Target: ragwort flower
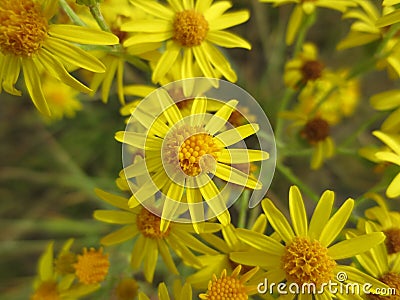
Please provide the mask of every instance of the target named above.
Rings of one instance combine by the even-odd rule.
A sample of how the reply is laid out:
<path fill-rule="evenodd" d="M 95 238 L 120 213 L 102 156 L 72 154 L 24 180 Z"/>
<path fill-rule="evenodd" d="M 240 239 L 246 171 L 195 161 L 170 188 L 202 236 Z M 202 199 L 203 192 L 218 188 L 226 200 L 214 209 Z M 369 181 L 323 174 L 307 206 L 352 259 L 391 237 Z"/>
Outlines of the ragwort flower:
<path fill-rule="evenodd" d="M 3 88 L 8 93 L 20 96 L 21 92 L 14 87 L 22 69 L 27 90 L 34 104 L 42 114 L 52 115 L 43 92 L 40 74 L 44 71 L 81 92 L 89 93 L 91 90 L 71 76 L 66 69 L 65 65 L 71 65 L 95 72 L 105 72 L 105 67 L 98 59 L 72 44 L 73 43 L 101 45 L 109 45 L 118 43 L 118 38 L 109 33 L 73 25 L 50 24 L 49 20 L 56 14 L 58 1 L 54 0 L 2 0 L 0 6 L 0 93 Z"/>
<path fill-rule="evenodd" d="M 229 13 L 224 13 L 233 5 L 228 1 L 222 1 L 215 3 L 211 1 L 195 1 L 168 0 L 167 6 L 155 1 L 131 0 L 132 4 L 141 9 L 150 15 L 148 19 L 132 21 L 122 25 L 122 30 L 137 33 L 125 41 L 124 46 L 130 46 L 151 43 L 166 42 L 165 51 L 158 61 L 152 75 L 152 82 L 159 82 L 177 61 L 178 57 L 182 57 L 181 73 L 183 78 L 190 78 L 194 76 L 193 68 L 193 61 L 196 61 L 203 75 L 210 78 L 216 78 L 220 74 L 230 81 L 235 82 L 237 77 L 229 62 L 215 45 L 228 48 L 236 47 L 250 49 L 251 47 L 248 42 L 234 34 L 224 31 L 228 28 L 242 23 L 248 20 L 249 16 L 248 10 Z"/>
<path fill-rule="evenodd" d="M 374 232 L 356 237 L 331 245 L 343 229 L 353 209 L 354 201 L 349 198 L 331 218 L 334 199 L 334 193 L 330 191 L 325 191 L 318 202 L 310 222 L 308 224 L 306 211 L 300 191 L 296 186 L 291 186 L 289 193 L 289 207 L 292 224 L 291 226 L 285 217 L 269 199 L 264 199 L 262 203 L 263 210 L 272 226 L 282 239 L 283 244 L 268 236 L 245 229 L 237 229 L 237 234 L 239 238 L 256 249 L 264 253 L 264 256 L 250 256 L 245 252 L 232 253 L 230 258 L 240 264 L 245 259 L 246 264 L 263 267 L 267 269 L 265 276 L 269 281 L 277 283 L 286 280 L 288 285 L 295 282 L 299 285 L 313 283 L 317 290 L 324 288 L 323 294 L 318 293 L 318 299 L 332 299 L 332 295 L 323 286 L 330 281 L 340 283 L 336 277 L 338 272 L 345 272 L 349 280 L 355 282 L 368 282 L 378 287 L 383 286 L 378 281 L 352 267 L 340 265 L 337 260 L 348 258 L 366 251 L 383 242 L 384 238 L 383 233 Z M 296 295 L 292 294 L 291 299 Z M 308 294 L 306 299 L 310 299 Z"/>
<path fill-rule="evenodd" d="M 169 249 L 170 247 L 186 264 L 201 267 L 200 262 L 190 249 L 205 254 L 215 254 L 216 251 L 203 244 L 192 236 L 193 228 L 190 224 L 170 223 L 164 232 L 160 230 L 161 218 L 155 215 L 140 205 L 133 208 L 129 208 L 127 198 L 111 194 L 97 189 L 96 194 L 104 201 L 120 209 L 121 210 L 96 210 L 94 213 L 94 218 L 103 222 L 122 225 L 121 228 L 107 235 L 101 239 L 101 243 L 106 246 L 111 245 L 118 244 L 137 237 L 131 256 L 131 265 L 133 269 L 139 269 L 143 262 L 143 271 L 147 281 L 152 282 L 158 258 L 160 254 L 169 271 L 175 274 L 179 274 Z M 221 228 L 216 224 L 208 223 L 203 226 L 204 231 L 217 231 Z"/>
<path fill-rule="evenodd" d="M 146 128 L 147 132 L 143 133 L 128 131 L 117 132 L 116 139 L 128 145 L 144 150 L 145 159 L 127 166 L 124 170 L 127 178 L 133 178 L 139 176 L 148 176 L 147 181 L 134 193 L 128 205 L 132 207 L 141 203 L 146 206 L 147 199 L 158 191 L 162 191 L 165 199 L 161 215 L 161 231 L 166 229 L 169 221 L 177 216 L 175 212 L 181 204 L 189 203 L 189 213 L 196 229 L 197 223 L 209 218 L 205 213 L 203 206 L 206 205 L 211 209 L 210 213 L 217 217 L 222 224 L 226 225 L 230 223 L 230 218 L 225 197 L 227 189 L 220 189 L 226 192 L 222 194 L 215 182 L 214 176 L 224 182 L 252 189 L 262 189 L 262 183 L 231 165 L 238 164 L 248 164 L 254 161 L 260 161 L 268 159 L 269 153 L 259 150 L 237 149 L 227 149 L 233 145 L 254 134 L 259 130 L 259 125 L 254 123 L 242 125 L 236 128 L 227 129 L 227 121 L 238 103 L 237 99 L 226 102 L 213 116 L 206 114 L 208 99 L 204 97 L 197 97 L 192 102 L 190 114 L 184 117 L 176 104 L 165 90 L 159 89 L 152 95 L 154 100 L 158 101 L 163 109 L 161 114 L 154 121 L 154 116 L 144 108 L 138 106 L 132 116 Z"/>

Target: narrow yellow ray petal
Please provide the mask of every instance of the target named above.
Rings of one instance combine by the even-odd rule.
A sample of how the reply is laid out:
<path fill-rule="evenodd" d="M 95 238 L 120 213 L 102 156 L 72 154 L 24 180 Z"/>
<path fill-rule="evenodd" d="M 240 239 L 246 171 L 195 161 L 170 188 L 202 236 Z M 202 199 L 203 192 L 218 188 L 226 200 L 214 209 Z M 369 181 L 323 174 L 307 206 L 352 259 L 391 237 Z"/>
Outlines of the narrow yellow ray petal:
<path fill-rule="evenodd" d="M 236 143 L 255 133 L 259 131 L 259 125 L 254 123 L 250 123 L 252 124 L 246 124 L 223 132 L 217 135 L 215 138 L 221 145 L 223 147 L 227 147 Z"/>
<path fill-rule="evenodd" d="M 373 233 L 366 234 L 345 240 L 338 243 L 328 248 L 328 254 L 335 260 L 348 258 L 364 252 L 379 244 L 383 242 L 386 236 L 381 232 L 375 232 Z"/>
<path fill-rule="evenodd" d="M 127 225 L 103 237 L 100 242 L 104 245 L 107 246 L 122 243 L 129 240 L 133 239 L 138 233 L 138 230 L 136 224 L 132 224 L 134 225 Z"/>
<path fill-rule="evenodd" d="M 25 82 L 26 87 L 31 98 L 38 111 L 47 116 L 51 116 L 51 113 L 43 93 L 39 72 L 34 62 L 29 58 L 22 60 L 22 66 Z"/>
<path fill-rule="evenodd" d="M 245 10 L 240 10 L 242 11 L 231 12 L 233 13 L 227 13 L 210 22 L 209 26 L 209 30 L 211 31 L 222 30 L 227 28 L 232 27 L 245 22 L 249 19 L 250 16 L 249 11 Z"/>
<path fill-rule="evenodd" d="M 113 45 L 119 43 L 118 37 L 111 33 L 95 29 L 73 25 L 63 24 L 51 24 L 48 31 L 51 36 L 64 40 L 80 44 L 101 45 Z"/>
<path fill-rule="evenodd" d="M 53 279 L 53 266 L 54 262 L 53 257 L 53 248 L 54 242 L 50 242 L 47 247 L 45 251 L 41 256 L 39 260 L 38 266 L 38 270 L 39 278 L 43 281 L 47 281 Z"/>
<path fill-rule="evenodd" d="M 95 219 L 99 220 L 103 222 L 115 224 L 132 224 L 136 222 L 136 220 L 135 215 L 130 212 L 121 211 L 113 210 L 96 210 L 93 215 Z"/>
<path fill-rule="evenodd" d="M 264 151 L 257 150 L 239 149 L 223 149 L 220 154 L 219 154 L 217 159 L 219 163 L 220 162 L 230 164 L 237 164 L 246 163 L 265 160 L 269 158 L 269 153 L 268 153 Z"/>
<path fill-rule="evenodd" d="M 239 36 L 229 32 L 223 31 L 218 31 L 214 32 L 208 32 L 206 40 L 215 44 L 222 47 L 229 48 L 243 48 L 249 50 L 251 49 L 251 44 L 247 41 Z"/>
<path fill-rule="evenodd" d="M 235 230 L 239 239 L 255 248 L 256 249 L 268 254 L 268 255 L 279 256 L 283 255 L 285 249 L 283 245 L 274 239 L 270 237 L 260 233 L 254 232 L 250 230 L 246 229 L 239 228 Z"/>
<path fill-rule="evenodd" d="M 226 165 L 225 164 L 217 163 L 216 166 L 215 174 L 217 177 L 230 183 L 233 183 L 238 185 L 247 187 L 251 189 L 260 189 L 262 188 L 262 184 L 258 181 L 247 174 L 239 170 Z"/>
<path fill-rule="evenodd" d="M 44 48 L 49 50 L 51 53 L 64 62 L 64 64 L 69 64 L 83 68 L 90 71 L 100 73 L 105 72 L 105 67 L 103 63 L 95 57 L 83 50 L 79 48 L 74 46 L 67 42 L 56 38 L 48 37 L 45 44 L 43 46 Z"/>
<path fill-rule="evenodd" d="M 330 219 L 326 224 L 321 233 L 319 241 L 320 241 L 322 245 L 328 247 L 340 233 L 347 222 L 350 216 L 354 206 L 354 199 L 347 199 L 344 203 L 338 210 Z"/>
<path fill-rule="evenodd" d="M 267 217 L 270 224 L 285 242 L 285 243 L 289 243 L 294 239 L 295 235 L 289 223 L 285 217 L 279 209 L 275 206 L 271 200 L 266 198 L 261 202 L 263 210 Z"/>
<path fill-rule="evenodd" d="M 308 221 L 304 204 L 301 193 L 297 186 L 291 186 L 289 193 L 289 206 L 290 214 L 292 222 L 293 229 L 297 236 L 307 236 L 308 228 Z"/>
<path fill-rule="evenodd" d="M 211 118 L 208 122 L 205 127 L 205 130 L 209 132 L 212 135 L 216 134 L 219 131 L 226 125 L 227 121 L 238 103 L 238 101 L 236 100 L 230 100 L 217 111 Z"/>
<path fill-rule="evenodd" d="M 334 194 L 331 190 L 326 190 L 322 195 L 315 209 L 310 221 L 309 227 L 309 231 L 308 235 L 313 239 L 319 239 L 322 231 L 329 219 L 334 201 Z"/>

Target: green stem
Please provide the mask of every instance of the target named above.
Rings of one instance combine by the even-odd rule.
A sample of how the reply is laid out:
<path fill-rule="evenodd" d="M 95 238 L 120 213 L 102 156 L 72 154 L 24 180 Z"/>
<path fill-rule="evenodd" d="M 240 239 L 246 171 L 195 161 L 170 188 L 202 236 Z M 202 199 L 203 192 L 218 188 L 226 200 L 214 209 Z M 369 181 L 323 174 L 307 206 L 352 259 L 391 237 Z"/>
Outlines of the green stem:
<path fill-rule="evenodd" d="M 92 15 L 95 19 L 98 24 L 103 31 L 111 32 L 110 28 L 106 22 L 101 12 L 99 4 L 96 2 L 97 3 L 88 6 L 90 11 Z"/>
<path fill-rule="evenodd" d="M 305 39 L 309 29 L 315 22 L 316 20 L 316 14 L 315 12 L 310 14 L 306 14 L 304 19 L 303 20 L 300 28 L 298 32 L 298 36 L 295 44 L 294 51 L 294 55 L 292 56 L 296 56 L 301 50 Z"/>
<path fill-rule="evenodd" d="M 277 166 L 277 170 L 282 174 L 292 183 L 296 185 L 306 194 L 314 201 L 317 202 L 319 201 L 319 197 L 313 192 L 311 188 L 307 186 L 304 182 L 293 173 L 291 169 L 283 165 L 278 163 Z"/>
<path fill-rule="evenodd" d="M 244 189 L 241 196 L 240 201 L 240 208 L 237 227 L 240 228 L 245 228 L 246 226 L 247 215 L 248 209 L 248 205 L 250 193 L 248 189 Z"/>
<path fill-rule="evenodd" d="M 79 17 L 69 5 L 66 1 L 67 0 L 59 0 L 59 3 L 62 8 L 64 11 L 68 16 L 75 24 L 80 26 L 87 27 L 87 26 Z"/>
<path fill-rule="evenodd" d="M 284 119 L 280 117 L 279 118 L 279 113 L 287 109 L 288 106 L 295 92 L 292 88 L 287 88 L 280 103 L 276 116 L 276 122 L 275 135 L 277 146 L 280 147 L 280 145 L 283 145 L 282 136 L 283 125 Z"/>

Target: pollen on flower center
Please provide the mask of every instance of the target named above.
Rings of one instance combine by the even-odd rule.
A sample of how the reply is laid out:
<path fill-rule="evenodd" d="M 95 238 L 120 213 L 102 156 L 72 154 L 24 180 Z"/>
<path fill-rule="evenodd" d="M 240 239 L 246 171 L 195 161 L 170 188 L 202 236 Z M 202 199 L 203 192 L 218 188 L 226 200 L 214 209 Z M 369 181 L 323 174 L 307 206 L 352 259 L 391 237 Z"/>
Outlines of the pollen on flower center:
<path fill-rule="evenodd" d="M 319 78 L 321 77 L 323 69 L 324 69 L 324 64 L 316 60 L 309 60 L 304 63 L 301 68 L 301 72 L 303 77 L 303 80 L 305 83 L 309 81 L 314 81 Z"/>
<path fill-rule="evenodd" d="M 308 121 L 301 132 L 301 136 L 305 138 L 310 144 L 314 144 L 324 140 L 328 137 L 330 133 L 330 130 L 329 123 L 325 120 L 321 118 L 317 117 L 313 119 L 309 121 Z"/>
<path fill-rule="evenodd" d="M 179 160 L 180 166 L 183 172 L 189 176 L 195 176 L 199 175 L 202 171 L 206 172 L 210 172 L 213 168 L 214 163 L 215 161 L 217 148 L 215 144 L 212 136 L 206 133 L 199 133 L 189 137 L 184 141 L 180 147 L 178 156 Z"/>
<path fill-rule="evenodd" d="M 103 254 L 103 249 L 101 248 L 97 250 L 91 247 L 88 252 L 87 248 L 83 248 L 83 255 L 78 255 L 76 265 L 74 263 L 75 273 L 80 282 L 87 284 L 93 284 L 98 283 L 104 280 L 108 272 L 109 267 L 109 263 L 108 254 Z"/>
<path fill-rule="evenodd" d="M 139 230 L 145 237 L 153 239 L 161 239 L 169 235 L 170 230 L 170 226 L 165 232 L 160 231 L 160 226 L 161 218 L 153 214 L 143 207 L 141 211 L 138 215 L 136 220 L 137 226 Z"/>
<path fill-rule="evenodd" d="M 391 228 L 389 229 L 384 231 L 384 233 L 386 237 L 385 242 L 388 253 L 388 254 L 392 254 L 400 252 L 400 228 Z"/>
<path fill-rule="evenodd" d="M 237 278 L 233 276 L 221 276 L 221 279 L 214 276 L 213 280 L 209 283 L 207 293 L 207 300 L 233 299 L 238 300 L 244 299 L 248 299 L 248 297 L 245 285 Z"/>
<path fill-rule="evenodd" d="M 311 241 L 307 238 L 297 237 L 285 248 L 285 253 L 282 258 L 283 269 L 286 272 L 287 278 L 298 284 L 313 283 L 319 287 L 322 283 L 326 283 L 333 278 L 333 270 L 337 264 L 328 254 L 328 249 L 322 245 L 318 240 Z"/>
<path fill-rule="evenodd" d="M 32 0 L 2 0 L 0 7 L 0 50 L 4 55 L 11 54 L 26 57 L 35 54 L 41 47 L 43 42 L 47 36 L 48 26 L 47 19 L 42 15 L 39 3 Z"/>
<path fill-rule="evenodd" d="M 203 15 L 199 13 L 194 10 L 186 10 L 181 12 L 177 12 L 173 24 L 173 33 L 174 31 L 173 39 L 179 43 L 183 46 L 187 47 L 191 47 L 200 45 L 206 37 L 209 28 L 208 23 Z"/>
<path fill-rule="evenodd" d="M 31 300 L 58 300 L 60 299 L 59 294 L 57 288 L 57 283 L 54 281 L 44 281 L 46 282 L 42 282 L 31 297 Z"/>
<path fill-rule="evenodd" d="M 387 285 L 391 288 L 394 288 L 396 291 L 396 293 L 392 295 L 379 295 L 369 294 L 368 293 L 367 298 L 371 300 L 399 300 L 400 298 L 400 293 L 399 295 L 400 289 L 400 274 L 393 272 L 388 272 L 378 279 Z"/>

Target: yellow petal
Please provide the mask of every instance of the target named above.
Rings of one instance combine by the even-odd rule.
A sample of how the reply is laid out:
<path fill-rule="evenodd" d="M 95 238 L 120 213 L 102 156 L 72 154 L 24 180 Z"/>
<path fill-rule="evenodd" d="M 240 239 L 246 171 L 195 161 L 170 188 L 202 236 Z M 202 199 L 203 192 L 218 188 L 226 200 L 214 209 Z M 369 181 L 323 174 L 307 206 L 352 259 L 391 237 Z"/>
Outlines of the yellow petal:
<path fill-rule="evenodd" d="M 242 23 L 246 22 L 249 18 L 250 16 L 249 11 L 245 10 L 241 10 L 243 11 L 239 11 L 231 13 L 227 13 L 221 16 L 209 23 L 209 30 L 212 31 L 220 30 L 235 26 Z"/>
<path fill-rule="evenodd" d="M 227 147 L 245 139 L 247 137 L 259 131 L 259 125 L 254 123 L 250 123 L 252 124 L 246 124 L 223 132 L 217 135 L 215 138 L 220 143 L 222 147 Z"/>
<path fill-rule="evenodd" d="M 102 62 L 95 57 L 91 55 L 87 52 L 69 43 L 56 38 L 48 37 L 45 44 L 43 45 L 45 49 L 47 49 L 56 57 L 64 62 L 64 64 L 69 64 L 83 68 L 90 71 L 100 73 L 105 72 L 105 67 Z"/>
<path fill-rule="evenodd" d="M 290 214 L 294 231 L 297 236 L 306 236 L 308 231 L 308 222 L 305 208 L 304 204 L 300 190 L 295 186 L 291 186 L 289 193 L 289 204 Z"/>
<path fill-rule="evenodd" d="M 156 83 L 160 81 L 171 68 L 177 59 L 181 49 L 181 47 L 174 42 L 172 41 L 167 44 L 167 48 L 157 63 L 152 75 L 152 81 Z"/>
<path fill-rule="evenodd" d="M 51 24 L 48 31 L 51 36 L 64 40 L 80 44 L 101 45 L 113 45 L 119 43 L 118 37 L 111 33 L 95 29 L 75 25 L 61 24 Z"/>
<path fill-rule="evenodd" d="M 40 75 L 34 62 L 29 58 L 25 58 L 27 59 L 23 59 L 22 64 L 25 82 L 28 92 L 34 104 L 39 111 L 43 114 L 47 116 L 51 115 L 48 105 L 44 96 L 42 88 L 40 79 Z"/>
<path fill-rule="evenodd" d="M 265 151 L 246 149 L 223 149 L 219 155 L 217 159 L 219 163 L 220 162 L 228 164 L 239 164 L 252 162 L 265 160 L 269 158 L 269 153 L 265 152 Z"/>
<path fill-rule="evenodd" d="M 243 48 L 249 50 L 251 49 L 251 45 L 249 42 L 242 38 L 232 33 L 224 31 L 217 31 L 215 32 L 209 32 L 207 35 L 206 40 L 215 44 L 222 47 L 229 48 Z"/>
<path fill-rule="evenodd" d="M 101 244 L 105 245 L 106 246 L 118 244 L 132 239 L 138 234 L 138 230 L 136 224 L 132 224 L 134 225 L 127 225 L 107 235 L 101 239 Z"/>
<path fill-rule="evenodd" d="M 230 100 L 215 113 L 208 122 L 205 127 L 205 130 L 209 132 L 212 135 L 216 134 L 219 131 L 226 125 L 227 121 L 238 103 L 238 101 L 236 100 Z"/>

